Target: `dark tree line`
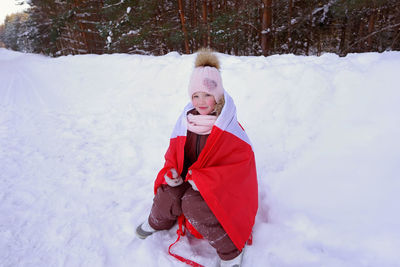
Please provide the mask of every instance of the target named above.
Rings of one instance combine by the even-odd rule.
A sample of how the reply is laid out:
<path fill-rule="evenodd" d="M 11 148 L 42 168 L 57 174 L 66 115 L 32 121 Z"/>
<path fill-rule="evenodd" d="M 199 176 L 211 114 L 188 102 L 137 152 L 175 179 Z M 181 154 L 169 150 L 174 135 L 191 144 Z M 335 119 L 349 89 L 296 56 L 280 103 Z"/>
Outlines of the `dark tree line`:
<path fill-rule="evenodd" d="M 229 0 L 178 0 L 174 1 L 158 0 L 30 0 L 30 8 L 23 14 L 17 14 L 7 17 L 4 25 L 0 27 L 0 39 L 7 47 L 15 50 L 45 54 L 54 56 L 74 54 L 132 53 L 160 55 L 173 51 L 184 53 L 191 53 L 201 47 L 210 46 L 220 52 L 238 55 L 267 55 L 291 53 L 301 55 L 319 55 L 324 52 L 332 52 L 343 56 L 348 53 L 376 51 L 400 50 L 400 1 L 396 0 Z"/>

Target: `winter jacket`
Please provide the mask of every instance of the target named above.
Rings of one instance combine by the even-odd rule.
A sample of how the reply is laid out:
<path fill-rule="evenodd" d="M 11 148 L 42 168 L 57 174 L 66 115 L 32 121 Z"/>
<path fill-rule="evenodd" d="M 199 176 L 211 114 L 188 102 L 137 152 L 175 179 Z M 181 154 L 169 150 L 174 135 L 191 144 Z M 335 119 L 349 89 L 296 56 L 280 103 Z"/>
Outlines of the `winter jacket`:
<path fill-rule="evenodd" d="M 206 143 L 209 134 L 205 135 L 200 135 L 190 131 L 187 131 L 187 133 L 184 150 L 184 164 L 183 169 L 181 175 L 184 179 L 186 177 L 188 169 L 193 163 L 197 161 L 198 157 L 200 154 Z M 192 110 L 187 113 L 195 114 L 193 115 L 198 115 L 198 112 L 196 110 Z"/>

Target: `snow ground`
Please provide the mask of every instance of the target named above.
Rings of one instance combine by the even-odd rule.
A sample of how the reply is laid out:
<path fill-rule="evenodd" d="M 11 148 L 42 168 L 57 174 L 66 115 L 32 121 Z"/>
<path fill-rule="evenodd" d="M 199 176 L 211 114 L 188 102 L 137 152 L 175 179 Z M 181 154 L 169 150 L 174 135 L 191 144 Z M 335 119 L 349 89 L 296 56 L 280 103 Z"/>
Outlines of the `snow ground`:
<path fill-rule="evenodd" d="M 157 233 L 144 241 L 136 239 L 134 232 L 137 225 L 147 217 L 152 201 L 152 188 L 155 175 L 162 165 L 170 134 L 177 118 L 188 100 L 186 88 L 195 56 L 173 53 L 160 57 L 118 54 L 74 56 L 51 58 L 0 49 L 0 266 L 186 266 L 168 255 L 167 248 L 176 238 L 175 229 Z M 400 52 L 353 54 L 342 59 L 329 53 L 317 58 L 288 55 L 267 57 L 237 57 L 220 54 L 224 85 L 237 104 L 239 119 L 252 141 L 257 161 L 260 206 L 254 229 L 253 245 L 246 248 L 243 266 L 290 267 L 381 266 L 385 267 L 400 266 L 400 214 L 398 206 L 400 199 L 400 140 L 400 92 L 398 83 Z M 207 266 L 216 266 L 218 262 L 216 254 L 205 241 L 185 237 L 173 251 Z"/>

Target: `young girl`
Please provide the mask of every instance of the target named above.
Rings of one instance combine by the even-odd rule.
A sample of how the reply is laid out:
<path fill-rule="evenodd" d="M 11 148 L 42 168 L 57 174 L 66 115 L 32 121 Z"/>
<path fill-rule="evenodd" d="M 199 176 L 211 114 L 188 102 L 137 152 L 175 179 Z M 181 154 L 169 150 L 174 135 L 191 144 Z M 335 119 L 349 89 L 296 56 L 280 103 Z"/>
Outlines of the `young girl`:
<path fill-rule="evenodd" d="M 153 205 L 148 220 L 137 227 L 137 235 L 141 238 L 145 238 L 158 230 L 167 230 L 173 227 L 179 218 L 186 218 L 186 228 L 196 236 L 204 238 L 214 247 L 221 260 L 221 266 L 240 266 L 242 255 L 242 251 L 251 234 L 258 206 L 258 192 L 256 170 L 254 154 L 249 139 L 236 118 L 236 108 L 232 99 L 223 88 L 218 58 L 210 50 L 200 50 L 197 55 L 188 90 L 191 101 L 184 109 L 176 124 L 171 137 L 169 147 L 165 155 L 165 164 L 155 180 Z"/>

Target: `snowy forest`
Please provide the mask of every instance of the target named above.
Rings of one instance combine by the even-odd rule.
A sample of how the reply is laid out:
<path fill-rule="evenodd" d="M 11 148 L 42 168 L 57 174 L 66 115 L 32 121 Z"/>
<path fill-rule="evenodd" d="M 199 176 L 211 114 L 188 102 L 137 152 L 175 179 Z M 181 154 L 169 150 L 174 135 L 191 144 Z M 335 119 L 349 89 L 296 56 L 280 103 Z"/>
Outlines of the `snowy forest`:
<path fill-rule="evenodd" d="M 10 0 L 16 3 L 26 2 L 30 5 L 24 12 L 8 15 L 0 24 L 0 267 L 74 267 L 78 266 L 97 267 L 189 267 L 170 255 L 175 254 L 206 267 L 221 266 L 221 258 L 208 239 L 197 239 L 187 231 L 185 236 L 178 236 L 179 223 L 168 230 L 156 232 L 144 240 L 136 236 L 136 229 L 150 216 L 154 198 L 154 182 L 163 166 L 177 119 L 192 102 L 188 87 L 196 62 L 198 49 L 207 46 L 217 51 L 226 101 L 222 112 L 235 112 L 232 122 L 238 121 L 245 131 L 254 154 L 258 187 L 258 208 L 249 242 L 242 251 L 242 267 L 400 267 L 400 178 L 400 92 L 399 88 L 400 52 L 400 0 L 79 0 Z M 212 128 L 220 134 L 230 134 L 229 140 L 242 139 L 237 133 Z M 229 141 L 220 146 L 213 141 L 207 144 L 217 150 L 232 146 Z M 235 215 L 235 221 L 244 220 L 243 212 Z M 232 204 L 237 203 L 237 194 L 232 193 Z M 241 181 L 244 190 L 249 185 Z M 231 153 L 241 154 L 240 149 Z"/>
<path fill-rule="evenodd" d="M 210 46 L 219 52 L 235 55 L 272 55 L 276 54 L 319 55 L 325 52 L 333 53 L 344 56 L 350 53 L 369 52 L 374 51 L 378 52 L 400 50 L 400 1 L 394 0 L 224 0 L 180 0 L 176 1 L 158 0 L 26 0 L 31 7 L 24 12 L 8 16 L 0 27 L 0 46 L 18 51 L 36 53 L 54 56 L 84 54 L 127 53 L 149 55 L 162 55 L 174 51 L 185 54 L 191 53 L 202 47 Z"/>

